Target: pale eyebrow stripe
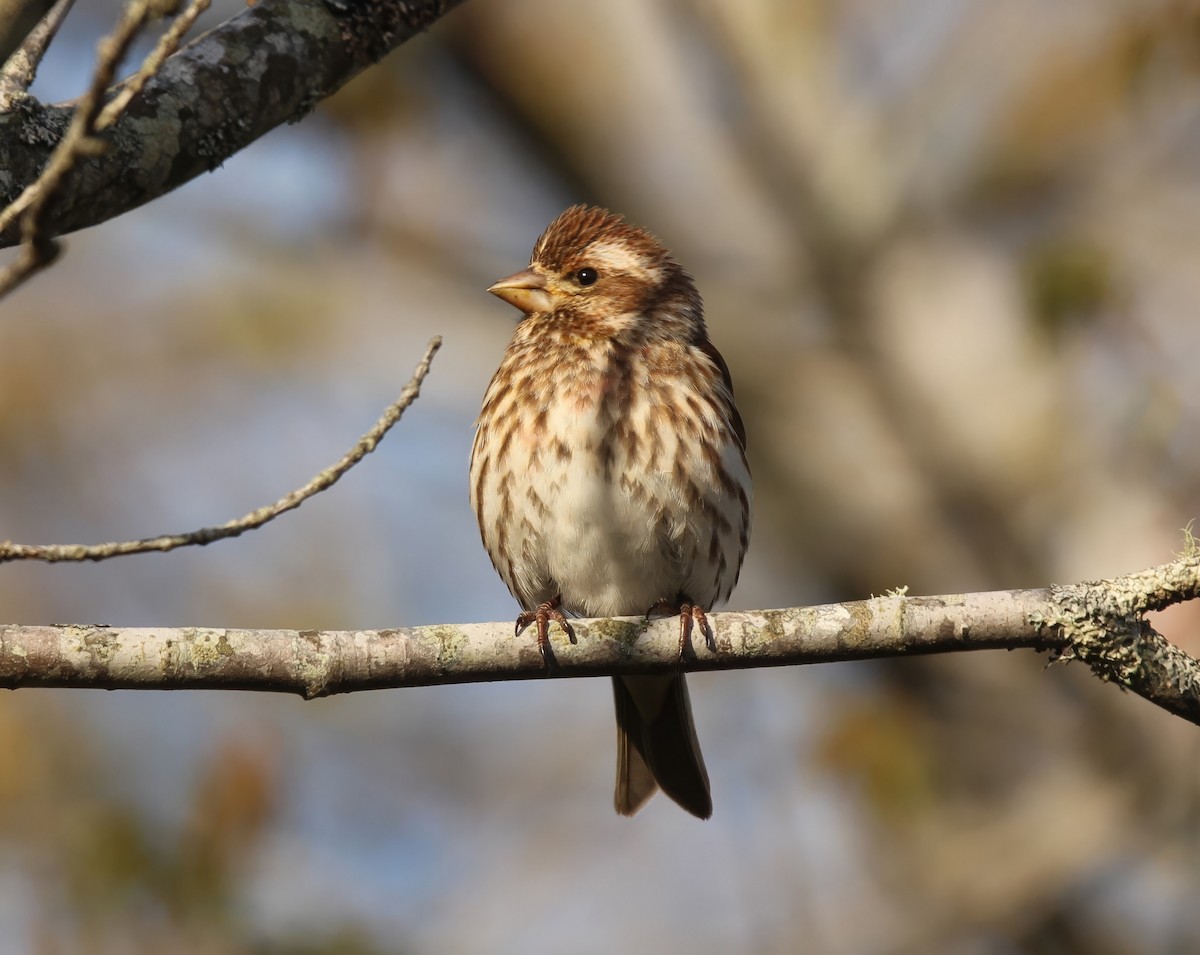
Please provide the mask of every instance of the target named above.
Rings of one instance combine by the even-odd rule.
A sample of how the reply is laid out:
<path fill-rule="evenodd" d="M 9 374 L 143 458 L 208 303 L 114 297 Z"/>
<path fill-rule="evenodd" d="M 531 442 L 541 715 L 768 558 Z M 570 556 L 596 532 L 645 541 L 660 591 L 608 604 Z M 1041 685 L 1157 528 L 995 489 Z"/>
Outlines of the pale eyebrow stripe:
<path fill-rule="evenodd" d="M 588 247 L 588 256 L 595 259 L 600 268 L 606 267 L 613 270 L 630 272 L 646 277 L 656 275 L 658 270 L 648 268 L 646 258 L 623 243 L 598 242 Z"/>

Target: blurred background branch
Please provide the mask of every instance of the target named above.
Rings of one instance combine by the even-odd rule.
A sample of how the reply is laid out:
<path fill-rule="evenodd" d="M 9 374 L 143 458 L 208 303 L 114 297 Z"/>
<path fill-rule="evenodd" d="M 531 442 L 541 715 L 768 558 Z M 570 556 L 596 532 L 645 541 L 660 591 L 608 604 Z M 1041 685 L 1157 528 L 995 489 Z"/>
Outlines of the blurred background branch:
<path fill-rule="evenodd" d="M 7 9 L 0 7 L 0 113 L 8 112 L 18 97 L 25 95 L 33 81 L 43 56 L 73 4 L 75 0 L 59 0 L 51 4 L 21 0 L 1 0 L 8 3 Z M 20 35 L 26 22 L 15 23 L 11 12 L 20 5 L 31 16 L 36 13 L 35 26 L 24 36 Z"/>
<path fill-rule="evenodd" d="M 0 65 L 3 65 L 24 41 L 37 24 L 54 5 L 55 0 L 0 0 Z"/>

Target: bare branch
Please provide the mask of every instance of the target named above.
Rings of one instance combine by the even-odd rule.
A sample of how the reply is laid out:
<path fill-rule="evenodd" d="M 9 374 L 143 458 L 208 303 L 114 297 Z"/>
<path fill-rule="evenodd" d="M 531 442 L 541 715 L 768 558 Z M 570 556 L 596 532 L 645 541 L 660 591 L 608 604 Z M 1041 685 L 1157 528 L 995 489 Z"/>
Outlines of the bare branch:
<path fill-rule="evenodd" d="M 7 44 L 0 42 L 0 63 L 3 67 L 0 71 L 0 113 L 9 110 L 18 96 L 24 95 L 32 84 L 45 52 L 74 3 L 74 0 L 58 0 L 28 34 L 18 48 L 7 57 L 8 62 L 4 63 Z M 40 9 L 50 4 L 38 2 L 35 6 Z M 1 9 L 7 0 L 0 0 Z"/>
<path fill-rule="evenodd" d="M 22 44 L 50 9 L 55 0 L 0 0 L 0 65 L 4 64 Z"/>
<path fill-rule="evenodd" d="M 1200 664 L 1149 627 L 1123 600 L 1137 581 L 1175 581 L 1194 593 L 1200 576 L 1200 559 L 1185 556 L 1173 563 L 1115 580 L 1041 589 L 926 597 L 890 596 L 818 607 L 711 614 L 717 641 L 715 653 L 700 644 L 680 663 L 675 619 L 617 618 L 573 621 L 579 644 L 571 646 L 555 628 L 556 665 L 547 673 L 534 638 L 512 636 L 512 623 L 445 625 L 373 631 L 334 631 L 0 626 L 0 687 L 86 687 L 116 689 L 238 689 L 297 693 L 307 698 L 370 689 L 465 682 L 744 668 L 858 660 L 987 649 L 1032 649 L 1051 652 L 1057 660 L 1083 659 L 1102 680 L 1115 682 L 1182 718 L 1200 725 Z"/>
<path fill-rule="evenodd" d="M 115 79 L 117 69 L 133 42 L 148 23 L 160 15 L 162 5 L 148 0 L 133 0 L 125 6 L 117 28 L 99 44 L 96 63 L 89 88 L 80 99 L 67 132 L 37 179 L 0 214 L 0 233 L 20 218 L 23 249 L 21 255 L 0 274 L 0 298 L 56 259 L 58 253 L 57 246 L 44 229 L 43 216 L 69 174 L 84 158 L 103 155 L 108 145 L 96 135 L 119 117 L 128 106 L 132 98 L 161 67 L 168 55 L 176 49 L 186 31 L 211 0 L 191 0 L 186 11 L 165 35 L 122 92 L 107 107 L 103 107 L 106 91 Z"/>
<path fill-rule="evenodd" d="M 419 395 L 420 387 L 429 371 L 432 360 L 441 345 L 441 337 L 435 337 L 430 342 L 412 377 L 395 402 L 387 408 L 379 419 L 336 464 L 322 471 L 302 487 L 289 493 L 274 503 L 257 509 L 239 518 L 217 526 L 202 528 L 194 531 L 145 539 L 92 545 L 25 545 L 10 541 L 0 542 L 0 563 L 17 560 L 34 560 L 54 563 L 69 561 L 98 561 L 114 557 L 147 552 L 164 552 L 185 546 L 200 546 L 236 536 L 261 526 L 332 486 L 351 468 L 374 449 Z"/>
<path fill-rule="evenodd" d="M 191 0 L 187 7 L 164 33 L 155 48 L 147 57 L 142 66 L 133 76 L 123 83 L 120 92 L 104 107 L 96 121 L 96 130 L 104 130 L 122 115 L 132 99 L 139 94 L 150 79 L 156 75 L 168 58 L 176 52 L 183 39 L 199 17 L 210 6 L 211 0 Z"/>
<path fill-rule="evenodd" d="M 52 237 L 102 222 L 154 199 L 202 173 L 211 170 L 275 126 L 298 119 L 386 53 L 427 28 L 462 0 L 376 0 L 370 3 L 317 0 L 260 0 L 169 58 L 134 98 L 125 113 L 103 133 L 108 150 L 73 167 L 42 218 L 42 232 Z M 41 105 L 28 98 L 10 113 L 0 115 L 0 203 L 10 201 L 44 169 L 50 153 L 66 134 L 72 108 Z M 0 247 L 13 246 L 22 236 L 10 222 L 0 227 Z"/>
<path fill-rule="evenodd" d="M 22 245 L 19 255 L 6 267 L 0 271 L 0 299 L 55 261 L 61 251 L 58 243 L 42 235 L 37 218 L 32 216 L 25 221 L 22 231 Z"/>

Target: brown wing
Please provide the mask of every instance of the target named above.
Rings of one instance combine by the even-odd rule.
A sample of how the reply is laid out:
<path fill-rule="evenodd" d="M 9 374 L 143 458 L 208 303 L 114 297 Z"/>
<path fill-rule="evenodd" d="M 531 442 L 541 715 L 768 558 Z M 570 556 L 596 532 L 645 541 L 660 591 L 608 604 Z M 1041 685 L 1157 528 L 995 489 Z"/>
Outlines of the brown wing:
<path fill-rule="evenodd" d="M 734 391 L 730 371 L 726 362 L 723 357 L 709 338 L 705 337 L 697 343 L 699 348 L 715 363 L 721 373 L 730 395 L 730 412 L 732 424 L 740 445 L 744 453 L 747 446 L 747 438 L 743 422 L 734 400 Z"/>

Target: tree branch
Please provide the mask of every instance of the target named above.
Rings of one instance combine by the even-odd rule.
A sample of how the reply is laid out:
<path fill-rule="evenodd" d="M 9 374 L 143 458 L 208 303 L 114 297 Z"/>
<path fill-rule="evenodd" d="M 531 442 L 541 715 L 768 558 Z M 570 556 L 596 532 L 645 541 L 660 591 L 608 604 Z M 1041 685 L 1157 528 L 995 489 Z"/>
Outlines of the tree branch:
<path fill-rule="evenodd" d="M 160 7 L 149 0 L 129 0 L 116 27 L 99 45 L 96 63 L 88 89 L 78 102 L 66 132 L 37 178 L 6 208 L 0 211 L 0 234 L 19 221 L 22 241 L 22 254 L 0 273 L 0 298 L 56 259 L 60 250 L 44 225 L 48 208 L 56 201 L 66 179 L 89 156 L 102 156 L 108 145 L 98 135 L 120 117 L 136 94 L 161 67 L 166 58 L 176 50 L 186 32 L 209 4 L 209 0 L 193 0 L 161 38 L 155 49 L 118 95 L 105 106 L 104 99 L 119 66 L 134 41 L 149 22 L 160 15 Z"/>
<path fill-rule="evenodd" d="M 23 43 L 28 36 L 52 7 L 54 0 L 0 0 L 0 67 L 4 64 Z"/>
<path fill-rule="evenodd" d="M 571 647 L 556 628 L 551 636 L 558 649 L 553 669 L 546 671 L 534 638 L 513 636 L 511 623 L 444 625 L 374 631 L 316 631 L 146 628 L 132 629 L 96 626 L 0 626 L 0 687 L 85 687 L 115 689 L 231 689 L 290 692 L 309 698 L 369 689 L 467 682 L 662 672 L 677 668 L 690 671 L 805 664 L 990 649 L 1032 649 L 1051 652 L 1056 660 L 1083 659 L 1102 680 L 1115 682 L 1174 714 L 1200 725 L 1200 664 L 1148 626 L 1141 614 L 1169 595 L 1171 602 L 1193 598 L 1200 587 L 1200 558 L 1189 554 L 1168 565 L 1113 580 L 1050 588 L 929 597 L 890 596 L 818 607 L 711 614 L 717 641 L 715 653 L 700 644 L 679 663 L 677 620 L 621 618 L 574 621 L 579 644 Z"/>
<path fill-rule="evenodd" d="M 53 563 L 95 561 L 145 552 L 165 552 L 185 546 L 200 546 L 236 536 L 261 526 L 332 486 L 352 467 L 374 449 L 417 397 L 435 354 L 441 346 L 441 337 L 435 337 L 429 344 L 412 377 L 395 402 L 386 409 L 379 419 L 336 464 L 320 472 L 302 487 L 290 492 L 275 502 L 220 525 L 187 532 L 137 540 L 96 544 L 36 545 L 20 544 L 9 541 L 0 542 L 0 563 L 17 560 L 35 560 Z"/>
<path fill-rule="evenodd" d="M 203 172 L 209 171 L 274 127 L 299 118 L 384 54 L 427 28 L 462 0 L 377 0 L 367 3 L 327 0 L 261 0 L 170 57 L 103 136 L 107 151 L 78 164 L 68 173 L 45 210 L 40 224 L 45 237 L 54 237 L 110 219 L 166 193 Z M 26 97 L 0 117 L 0 206 L 11 203 L 39 174 L 65 134 L 75 108 L 46 106 Z M 19 242 L 19 228 L 10 224 L 0 235 L 0 248 Z"/>
<path fill-rule="evenodd" d="M 16 98 L 24 95 L 32 83 L 43 57 L 75 0 L 58 0 L 52 6 L 50 2 L 39 2 L 28 5 L 32 8 L 29 16 L 35 11 L 40 15 L 40 19 L 14 50 L 11 46 L 11 41 L 0 39 L 0 106 L 0 113 L 9 110 Z M 11 22 L 13 0 L 0 0 L 0 37 L 4 37 L 7 24 Z M 18 0 L 25 4 L 29 0 Z M 21 32 L 18 25 L 16 32 Z"/>

